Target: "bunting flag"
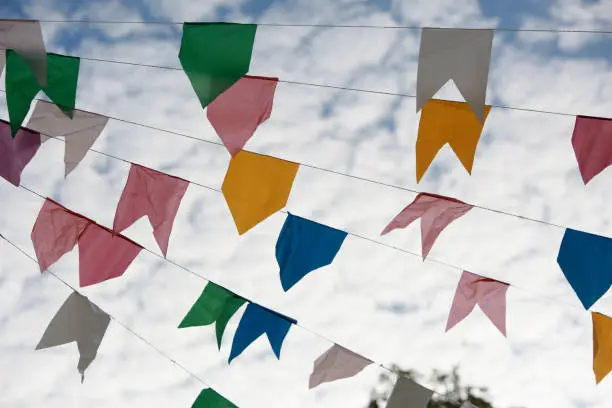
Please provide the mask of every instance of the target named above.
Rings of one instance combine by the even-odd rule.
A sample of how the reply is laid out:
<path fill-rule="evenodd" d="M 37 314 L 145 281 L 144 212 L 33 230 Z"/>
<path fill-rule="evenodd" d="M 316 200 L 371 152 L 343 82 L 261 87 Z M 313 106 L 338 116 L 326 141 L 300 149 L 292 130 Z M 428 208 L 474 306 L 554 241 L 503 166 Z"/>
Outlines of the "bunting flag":
<path fill-rule="evenodd" d="M 47 198 L 39 213 L 31 234 L 33 245 L 40 267 L 41 272 L 45 271 L 63 255 L 72 250 L 77 243 L 79 247 L 79 278 L 81 287 L 92 285 L 110 279 L 121 276 L 143 248 L 125 237 L 99 225 L 88 219 L 65 208 L 52 200 Z"/>
<path fill-rule="evenodd" d="M 3 71 L 6 63 L 6 59 L 5 50 L 0 50 L 0 75 Z"/>
<path fill-rule="evenodd" d="M 14 139 L 12 138 L 10 124 L 0 119 L 0 176 L 15 186 L 19 186 L 22 172 L 37 152 L 41 144 L 40 134 L 31 130 L 25 128 L 21 128 Z"/>
<path fill-rule="evenodd" d="M 478 119 L 483 123 L 484 110 L 494 31 L 490 29 L 422 28 L 422 32 L 417 77 L 417 99 L 416 104 L 417 112 L 423 108 L 426 102 L 434 96 L 451 78 Z"/>
<path fill-rule="evenodd" d="M 229 401 L 212 389 L 210 388 L 202 390 L 202 391 L 194 402 L 191 408 L 238 408 L 234 404 Z"/>
<path fill-rule="evenodd" d="M 330 382 L 355 376 L 359 373 L 366 367 L 373 362 L 341 346 L 335 344 L 319 357 L 315 360 L 313 371 L 310 377 L 309 384 L 309 388 L 312 389 L 323 383 Z"/>
<path fill-rule="evenodd" d="M 47 53 L 47 87 L 42 87 L 24 60 L 13 50 L 6 50 L 6 66 L 5 83 L 7 103 L 13 138 L 21 126 L 30 108 L 31 103 L 40 90 L 44 90 L 45 94 L 72 119 L 72 112 L 75 106 L 76 94 L 80 62 L 79 58 Z"/>
<path fill-rule="evenodd" d="M 612 370 L 612 318 L 599 313 L 592 313 L 593 333 L 593 367 L 597 384 L 599 384 Z"/>
<path fill-rule="evenodd" d="M 245 151 L 241 151 L 231 159 L 222 187 L 223 193 L 240 235 L 245 233 L 256 225 L 284 207 L 287 203 L 292 186 L 298 170 L 299 164 L 272 157 Z"/>
<path fill-rule="evenodd" d="M 296 320 L 292 319 L 253 303 L 249 303 L 240 321 L 234 337 L 229 359 L 229 364 L 236 357 L 242 353 L 246 348 L 258 338 L 265 333 L 276 356 L 279 360 L 283 342 L 290 329 L 292 324 L 297 324 Z"/>
<path fill-rule="evenodd" d="M 589 309 L 597 300 L 606 293 L 612 284 L 612 239 L 567 228 L 565 232 L 558 255 L 557 261 L 567 280 L 579 298 L 585 309 Z"/>
<path fill-rule="evenodd" d="M 153 234 L 165 258 L 167 252 L 169 239 L 172 229 L 173 223 L 182 199 L 189 185 L 188 181 L 132 163 L 127 181 L 118 204 L 115 215 L 113 229 L 117 232 L 122 232 L 140 218 L 146 215 L 153 228 Z"/>
<path fill-rule="evenodd" d="M 453 221 L 467 213 L 473 206 L 452 198 L 443 196 L 425 193 L 419 193 L 411 204 L 404 208 L 385 228 L 381 233 L 382 236 L 397 228 L 405 228 L 418 218 L 421 218 L 422 256 L 424 261 L 440 233 Z"/>
<path fill-rule="evenodd" d="M 303 278 L 306 274 L 324 266 L 331 264 L 339 251 L 348 233 L 288 213 L 287 217 L 279 235 L 276 245 L 276 258 L 280 268 L 280 278 L 283 289 L 287 291 Z"/>
<path fill-rule="evenodd" d="M 583 181 L 585 185 L 593 178 L 607 168 L 612 165 L 612 119 L 581 116 L 577 116 L 572 138 L 572 143 L 575 154 Z"/>
<path fill-rule="evenodd" d="M 257 26 L 253 24 L 218 23 L 184 23 L 179 57 L 182 67 L 189 79 L 198 97 L 203 108 L 205 108 L 218 96 L 228 89 L 248 72 L 250 64 Z"/>
<path fill-rule="evenodd" d="M 207 108 L 207 117 L 225 146 L 232 156 L 236 155 L 253 135 L 259 125 L 266 121 L 271 115 L 275 91 L 279 78 L 244 76 L 226 91 L 217 97 Z"/>
<path fill-rule="evenodd" d="M 506 283 L 474 274 L 464 271 L 458 284 L 446 327 L 446 332 L 468 316 L 473 310 L 477 303 L 485 314 L 504 336 L 506 336 L 506 295 L 509 285 Z"/>
<path fill-rule="evenodd" d="M 430 400 L 433 395 L 433 391 L 424 387 L 408 378 L 401 375 L 399 375 L 391 394 L 388 400 L 386 408 L 426 408 Z"/>
<path fill-rule="evenodd" d="M 216 335 L 218 347 L 220 349 L 224 331 L 230 319 L 247 300 L 216 284 L 209 282 L 196 302 L 191 308 L 178 327 L 180 328 L 204 326 L 216 323 Z"/>
<path fill-rule="evenodd" d="M 36 348 L 38 350 L 59 346 L 73 342 L 77 343 L 80 356 L 77 367 L 78 371 L 81 375 L 81 383 L 84 379 L 84 373 L 95 358 L 110 321 L 110 316 L 77 292 L 73 292 L 67 299 L 58 311 L 49 324 Z"/>
<path fill-rule="evenodd" d="M 460 408 L 478 408 L 470 402 L 468 401 L 464 401 Z"/>
<path fill-rule="evenodd" d="M 491 108 L 488 104 L 484 109 L 484 116 L 481 122 L 474 116 L 465 102 L 455 102 L 434 99 L 427 102 L 424 107 L 421 115 L 416 146 L 416 170 L 417 184 L 421 179 L 441 148 L 448 143 L 455 153 L 468 173 L 471 174 L 476 151 L 485 121 Z"/>
<path fill-rule="evenodd" d="M 27 127 L 43 134 L 42 143 L 54 137 L 64 137 L 65 141 L 65 154 L 64 158 L 65 166 L 65 176 L 72 172 L 85 156 L 88 151 L 103 131 L 108 121 L 108 117 L 76 109 L 73 112 L 72 118 L 66 116 L 63 111 L 53 104 L 45 101 L 38 101 L 35 107 L 33 114 L 28 122 Z"/>
<path fill-rule="evenodd" d="M 16 52 L 27 65 L 42 88 L 47 87 L 47 55 L 43 38 L 40 22 L 35 20 L 10 20 L 0 19 L 0 48 L 11 49 Z M 4 52 L 0 51 L 0 60 L 4 60 Z M 0 61 L 0 74 L 4 65 L 3 61 Z"/>

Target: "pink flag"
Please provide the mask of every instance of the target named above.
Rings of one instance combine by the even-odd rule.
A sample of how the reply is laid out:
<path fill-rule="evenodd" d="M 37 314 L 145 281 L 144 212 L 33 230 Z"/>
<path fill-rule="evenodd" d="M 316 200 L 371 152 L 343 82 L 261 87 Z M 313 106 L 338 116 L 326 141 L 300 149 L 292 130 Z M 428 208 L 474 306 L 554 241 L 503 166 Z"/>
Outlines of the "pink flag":
<path fill-rule="evenodd" d="M 92 285 L 123 275 L 128 267 L 143 248 L 127 238 L 99 225 L 92 223 L 84 232 L 79 239 L 79 275 L 81 287 Z"/>
<path fill-rule="evenodd" d="M 116 210 L 113 229 L 117 232 L 121 232 L 130 226 L 141 217 L 147 215 L 152 226 L 155 238 L 164 256 L 167 254 L 168 244 L 173 224 L 181 201 L 189 184 L 188 181 L 137 165 L 132 164 L 127 181 Z"/>
<path fill-rule="evenodd" d="M 207 116 L 222 141 L 232 156 L 236 155 L 253 135 L 259 125 L 269 119 L 272 109 L 275 91 L 279 78 L 258 77 L 246 75 L 215 99 L 207 108 Z"/>
<path fill-rule="evenodd" d="M 38 261 L 42 273 L 50 266 L 66 253 L 71 251 L 77 243 L 80 236 L 92 221 L 70 211 L 52 200 L 47 198 L 39 213 L 31 234 L 31 238 Z"/>
<path fill-rule="evenodd" d="M 506 293 L 509 286 L 507 283 L 484 277 L 464 271 L 458 284 L 453 302 L 447 323 L 446 332 L 469 315 L 477 304 L 504 336 L 506 335 Z"/>
<path fill-rule="evenodd" d="M 580 171 L 585 185 L 594 177 L 612 164 L 612 119 L 578 116 L 577 115 L 572 139 L 572 143 L 579 166 Z"/>
<path fill-rule="evenodd" d="M 10 123 L 0 119 L 0 176 L 16 186 L 19 186 L 22 172 L 37 152 L 41 144 L 41 137 L 39 133 L 25 128 L 20 129 L 14 138 L 11 137 Z"/>
<path fill-rule="evenodd" d="M 384 235 L 393 230 L 399 228 L 404 228 L 420 217 L 421 219 L 422 253 L 423 260 L 426 258 L 436 240 L 439 235 L 451 222 L 467 213 L 473 206 L 452 198 L 443 196 L 425 193 L 419 193 L 411 204 L 406 207 L 386 226 L 380 235 Z"/>

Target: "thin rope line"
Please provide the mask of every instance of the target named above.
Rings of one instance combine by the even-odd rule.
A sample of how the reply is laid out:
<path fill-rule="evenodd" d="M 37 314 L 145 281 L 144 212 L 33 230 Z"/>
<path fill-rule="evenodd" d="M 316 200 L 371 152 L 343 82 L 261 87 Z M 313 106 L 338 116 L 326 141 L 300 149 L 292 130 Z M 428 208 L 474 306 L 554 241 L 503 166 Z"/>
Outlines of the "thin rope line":
<path fill-rule="evenodd" d="M 347 25 L 325 24 L 298 24 L 276 23 L 252 23 L 221 21 L 211 21 L 209 22 L 197 22 L 200 23 L 216 23 L 239 24 L 255 24 L 259 26 L 278 27 L 302 27 L 325 28 L 345 28 L 368 29 L 393 29 L 420 30 L 424 28 L 452 29 L 475 30 L 487 29 L 496 31 L 513 32 L 576 33 L 605 34 L 612 34 L 612 30 L 578 29 L 540 29 L 501 27 L 440 27 L 418 26 L 389 26 L 367 25 Z M 172 21 L 119 21 L 97 20 L 47 20 L 43 19 L 38 21 L 45 23 L 63 23 L 86 24 L 105 24 L 156 25 L 182 25 L 186 22 Z"/>

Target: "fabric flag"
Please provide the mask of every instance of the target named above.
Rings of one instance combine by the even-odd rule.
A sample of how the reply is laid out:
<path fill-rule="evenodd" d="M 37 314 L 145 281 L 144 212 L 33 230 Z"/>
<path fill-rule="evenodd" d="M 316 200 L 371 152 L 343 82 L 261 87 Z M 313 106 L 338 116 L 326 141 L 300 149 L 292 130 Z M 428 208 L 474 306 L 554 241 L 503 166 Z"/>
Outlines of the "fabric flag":
<path fill-rule="evenodd" d="M 452 198 L 443 196 L 425 193 L 419 193 L 411 204 L 404 208 L 385 228 L 381 233 L 382 236 L 397 228 L 404 228 L 420 217 L 421 221 L 422 253 L 423 261 L 426 258 L 437 238 L 440 234 L 451 222 L 467 213 L 473 206 Z"/>
<path fill-rule="evenodd" d="M 612 239 L 567 228 L 565 232 L 558 255 L 557 261 L 567 280 L 579 298 L 585 309 L 589 309 L 598 299 L 606 293 L 612 284 Z"/>
<path fill-rule="evenodd" d="M 433 395 L 433 391 L 424 387 L 408 378 L 401 375 L 399 375 L 395 385 L 389 398 L 387 403 L 386 408 L 426 408 L 430 399 Z"/>
<path fill-rule="evenodd" d="M 92 221 L 69 210 L 52 200 L 47 198 L 40 211 L 37 218 L 32 231 L 31 237 L 41 272 L 45 271 L 65 254 L 71 251 L 77 243 L 82 233 Z"/>
<path fill-rule="evenodd" d="M 241 151 L 231 159 L 222 187 L 223 193 L 236 225 L 239 235 L 243 234 L 268 217 L 283 208 L 287 203 L 292 186 L 298 170 L 299 164 L 272 157 L 245 151 Z"/>
<path fill-rule="evenodd" d="M 612 318 L 599 313 L 592 313 L 593 331 L 593 367 L 597 383 L 599 384 L 612 370 Z"/>
<path fill-rule="evenodd" d="M 292 319 L 253 303 L 249 303 L 240 321 L 237 329 L 235 333 L 229 359 L 229 363 L 258 338 L 265 333 L 276 356 L 279 360 L 283 342 L 292 324 L 297 324 L 296 320 Z"/>
<path fill-rule="evenodd" d="M 116 210 L 113 229 L 117 232 L 122 232 L 140 218 L 146 215 L 153 228 L 153 234 L 164 256 L 167 255 L 168 244 L 174 220 L 183 197 L 189 185 L 188 181 L 132 163 L 128 178 Z"/>
<path fill-rule="evenodd" d="M 44 101 L 38 101 L 35 107 L 33 114 L 28 122 L 27 127 L 43 134 L 42 141 L 44 142 L 53 137 L 65 137 L 65 176 L 67 176 L 81 161 L 105 128 L 109 118 L 97 114 L 74 109 L 72 118 L 67 117 L 58 107 L 51 103 Z"/>
<path fill-rule="evenodd" d="M 417 184 L 421 179 L 441 148 L 448 143 L 459 159 L 466 170 L 471 174 L 476 151 L 485 121 L 492 106 L 487 105 L 484 110 L 484 116 L 481 122 L 474 116 L 465 102 L 458 102 L 439 100 L 434 99 L 427 102 L 424 107 L 421 115 L 416 146 L 416 168 Z"/>
<path fill-rule="evenodd" d="M 315 360 L 313 371 L 310 377 L 309 384 L 309 388 L 312 389 L 323 383 L 335 381 L 341 379 L 353 377 L 363 370 L 366 367 L 373 362 L 341 346 L 335 344 L 319 357 Z"/>
<path fill-rule="evenodd" d="M 581 116 L 577 116 L 574 130 L 572 138 L 572 143 L 583 181 L 585 185 L 594 177 L 607 168 L 612 165 L 612 119 Z"/>
<path fill-rule="evenodd" d="M 257 26 L 253 24 L 213 23 L 184 23 L 179 57 L 182 67 L 189 79 L 198 97 L 203 108 L 235 83 L 248 72 L 250 64 Z"/>
<path fill-rule="evenodd" d="M 202 391 L 194 402 L 191 408 L 238 408 L 234 404 L 229 401 L 212 389 L 210 388 L 202 390 Z"/>
<path fill-rule="evenodd" d="M 271 115 L 275 91 L 279 78 L 244 76 L 207 106 L 207 117 L 225 146 L 232 156 L 236 155 L 253 135 L 259 125 L 266 121 Z"/>
<path fill-rule="evenodd" d="M 22 172 L 37 152 L 41 143 L 40 134 L 31 130 L 25 128 L 21 128 L 14 139 L 12 138 L 10 124 L 0 119 L 0 176 L 16 186 L 19 186 Z"/>
<path fill-rule="evenodd" d="M 464 402 L 461 406 L 460 408 L 479 408 L 477 407 L 470 402 L 468 401 L 464 401 Z"/>
<path fill-rule="evenodd" d="M 30 108 L 31 103 L 40 90 L 44 90 L 45 94 L 67 115 L 72 118 L 72 112 L 75 106 L 76 94 L 80 62 L 79 58 L 49 53 L 47 55 L 47 87 L 41 87 L 36 78 L 25 62 L 18 54 L 11 50 L 7 50 L 5 82 L 7 103 L 13 136 L 17 133 Z"/>
<path fill-rule="evenodd" d="M 417 112 L 423 108 L 426 102 L 434 96 L 451 78 L 478 119 L 483 122 L 484 110 L 494 31 L 490 29 L 423 28 L 422 32 L 417 75 Z"/>
<path fill-rule="evenodd" d="M 14 50 L 22 59 L 27 65 L 34 75 L 39 85 L 43 88 L 47 86 L 47 56 L 41 28 L 39 21 L 31 20 L 10 20 L 0 19 L 0 47 Z M 0 60 L 0 74 L 4 64 Z M 1 50 L 0 54 L 4 54 Z"/>
<path fill-rule="evenodd" d="M 38 350 L 59 346 L 73 342 L 77 343 L 80 356 L 77 367 L 83 383 L 85 371 L 95 358 L 110 321 L 110 316 L 77 292 L 73 292 L 66 300 L 49 324 L 36 348 Z"/>
<path fill-rule="evenodd" d="M 332 263 L 347 235 L 344 231 L 339 230 L 288 213 L 287 217 L 281 231 L 276 244 L 276 258 L 280 268 L 280 276 L 282 287 L 286 292 L 310 272 Z"/>
<path fill-rule="evenodd" d="M 0 75 L 3 71 L 6 63 L 6 59 L 5 50 L 0 50 Z"/>
<path fill-rule="evenodd" d="M 193 327 L 198 326 L 205 326 L 216 322 L 216 335 L 218 347 L 220 349 L 224 331 L 230 319 L 247 300 L 216 284 L 209 282 L 196 302 L 191 308 L 180 324 L 179 328 Z"/>
<path fill-rule="evenodd" d="M 509 285 L 506 283 L 474 274 L 464 271 L 458 284 L 446 327 L 446 332 L 468 316 L 473 310 L 477 303 L 485 314 L 504 336 L 506 335 L 506 295 Z"/>
<path fill-rule="evenodd" d="M 133 261 L 143 248 L 129 239 L 95 223 L 91 223 L 84 231 L 78 241 L 79 251 L 79 275 L 81 287 L 93 285 L 104 281 L 122 276 Z"/>

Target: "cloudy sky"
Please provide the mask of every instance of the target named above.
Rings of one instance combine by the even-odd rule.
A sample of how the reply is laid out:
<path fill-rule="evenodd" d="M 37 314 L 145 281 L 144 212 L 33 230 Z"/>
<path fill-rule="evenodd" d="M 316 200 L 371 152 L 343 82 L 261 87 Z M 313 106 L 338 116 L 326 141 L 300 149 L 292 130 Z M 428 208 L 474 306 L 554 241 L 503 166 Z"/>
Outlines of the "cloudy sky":
<path fill-rule="evenodd" d="M 307 390 L 313 360 L 335 341 L 384 365 L 398 364 L 424 372 L 458 365 L 467 382 L 488 387 L 498 407 L 604 408 L 612 398 L 612 377 L 596 386 L 592 369 L 591 316 L 582 307 L 555 262 L 564 229 L 475 208 L 441 235 L 429 257 L 459 267 L 450 268 L 351 236 L 332 265 L 309 275 L 286 294 L 281 287 L 273 248 L 286 215 L 276 214 L 240 238 L 221 194 L 191 184 L 181 206 L 171 239 L 168 258 L 249 298 L 297 319 L 306 329 L 292 327 L 278 362 L 262 337 L 228 367 L 229 347 L 241 312 L 231 320 L 221 352 L 217 351 L 212 327 L 175 329 L 207 282 L 143 251 L 123 277 L 82 290 L 91 300 L 241 407 L 364 407 L 382 369 L 372 365 L 357 377 Z M 612 168 L 583 186 L 570 143 L 574 117 L 493 108 L 478 147 L 473 173 L 470 177 L 448 147 L 442 150 L 420 184 L 416 185 L 414 148 L 418 123 L 414 99 L 283 83 L 278 85 L 272 117 L 246 146 L 249 150 L 415 190 L 448 195 L 472 204 L 612 237 Z M 76 369 L 76 345 L 33 352 L 44 328 L 71 291 L 5 242 L 0 242 L 0 407 L 189 407 L 203 385 L 118 324 L 112 323 L 82 386 Z M 0 18 L 75 19 L 122 21 L 226 21 L 295 24 L 532 28 L 612 30 L 612 3 L 606 0 L 521 0 L 498 2 L 467 0 L 237 0 L 131 0 L 127 1 L 5 0 L 0 6 Z M 594 34 L 498 31 L 495 36 L 487 99 L 489 104 L 606 117 L 612 110 L 611 34 Z M 294 81 L 408 94 L 415 94 L 419 30 L 263 26 L 258 29 L 250 73 Z M 217 138 L 183 72 L 82 60 L 76 107 L 213 141 Z M 390 219 L 415 197 L 413 193 L 301 166 L 287 208 L 292 213 L 414 252 L 421 252 L 418 224 L 382 237 L 378 235 Z M 65 181 L 63 177 L 63 142 L 47 142 L 23 174 L 22 184 L 110 227 L 130 165 L 92 152 Z M 179 67 L 180 25 L 43 23 L 47 50 L 85 57 Z M 220 188 L 230 157 L 223 147 L 112 120 L 95 149 L 215 188 Z M 478 309 L 448 334 L 443 331 L 461 269 L 512 283 L 508 296 L 508 339 L 504 338 Z M 43 200 L 0 180 L 0 232 L 32 255 L 30 232 Z M 71 284 L 78 285 L 77 254 L 75 250 L 58 261 L 54 270 Z M 149 224 L 143 219 L 125 234 L 158 253 Z M 599 300 L 594 309 L 612 316 L 612 296 Z M 436 96 L 449 99 L 461 99 L 450 83 Z M 7 118 L 4 96 L 0 94 L 0 117 Z"/>

